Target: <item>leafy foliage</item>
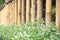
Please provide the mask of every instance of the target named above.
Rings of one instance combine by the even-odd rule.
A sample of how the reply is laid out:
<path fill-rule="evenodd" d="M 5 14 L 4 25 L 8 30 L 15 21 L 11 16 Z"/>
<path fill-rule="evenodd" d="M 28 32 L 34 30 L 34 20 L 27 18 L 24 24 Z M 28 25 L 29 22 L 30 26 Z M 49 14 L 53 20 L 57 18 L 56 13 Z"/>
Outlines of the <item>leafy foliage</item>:
<path fill-rule="evenodd" d="M 0 9 L 3 7 L 5 0 L 0 0 Z"/>
<path fill-rule="evenodd" d="M 44 23 L 39 23 L 35 22 L 37 23 L 33 23 L 23 24 L 15 24 L 17 25 L 12 24 L 4 25 L 0 25 L 0 38 L 3 40 L 60 40 L 60 35 L 59 37 L 58 32 L 55 28 L 55 24 L 53 24 L 49 27 L 46 27 Z"/>

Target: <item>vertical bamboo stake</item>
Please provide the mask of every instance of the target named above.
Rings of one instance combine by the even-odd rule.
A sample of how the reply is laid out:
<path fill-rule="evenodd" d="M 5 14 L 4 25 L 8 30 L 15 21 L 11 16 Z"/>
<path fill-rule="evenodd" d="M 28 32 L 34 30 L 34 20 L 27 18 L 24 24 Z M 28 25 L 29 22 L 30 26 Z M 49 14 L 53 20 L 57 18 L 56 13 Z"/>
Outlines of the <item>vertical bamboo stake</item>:
<path fill-rule="evenodd" d="M 13 2 L 13 23 L 16 23 L 15 16 L 15 0 Z"/>
<path fill-rule="evenodd" d="M 56 28 L 59 29 L 60 29 L 60 0 L 56 0 Z"/>
<path fill-rule="evenodd" d="M 9 5 L 5 5 L 5 7 L 2 11 L 2 23 L 5 24 L 10 23 L 9 18 L 10 20 L 9 16 L 9 12 L 8 14 L 9 10 L 8 9 Z"/>
<path fill-rule="evenodd" d="M 15 13 L 14 8 L 14 1 L 10 3 L 9 4 L 9 8 L 8 6 L 9 13 L 10 23 L 14 23 L 14 11 Z"/>
<path fill-rule="evenodd" d="M 42 12 L 43 4 L 43 0 L 37 0 L 37 21 L 40 21 L 42 17 Z"/>
<path fill-rule="evenodd" d="M 22 0 L 22 23 L 24 23 L 25 17 L 24 19 L 25 9 L 25 0 Z"/>
<path fill-rule="evenodd" d="M 36 0 L 31 0 L 31 22 L 35 22 L 35 18 L 36 10 Z"/>
<path fill-rule="evenodd" d="M 30 22 L 30 0 L 26 0 L 26 23 Z"/>
<path fill-rule="evenodd" d="M 52 0 L 46 0 L 46 26 L 49 26 L 51 24 L 52 18 Z"/>
<path fill-rule="evenodd" d="M 18 0 L 15 0 L 15 23 L 18 23 Z"/>
<path fill-rule="evenodd" d="M 9 12 L 8 7 L 10 6 L 8 4 L 7 5 L 5 4 L 5 8 L 2 10 L 4 14 L 4 17 L 2 18 L 4 21 L 3 22 L 4 24 L 10 23 L 10 21 L 9 20 L 10 18 L 9 18 L 9 13 L 8 13 Z M 5 0 L 5 2 L 8 2 L 8 0 Z M 3 15 L 3 14 L 2 14 Z M 5 19 L 5 20 L 4 19 Z"/>
<path fill-rule="evenodd" d="M 13 6 L 12 4 L 13 8 L 13 23 L 15 23 L 15 0 L 13 2 Z M 11 19 L 11 21 L 12 21 L 12 20 Z"/>
<path fill-rule="evenodd" d="M 18 0 L 18 23 L 21 23 L 21 19 L 22 7 L 22 0 Z"/>

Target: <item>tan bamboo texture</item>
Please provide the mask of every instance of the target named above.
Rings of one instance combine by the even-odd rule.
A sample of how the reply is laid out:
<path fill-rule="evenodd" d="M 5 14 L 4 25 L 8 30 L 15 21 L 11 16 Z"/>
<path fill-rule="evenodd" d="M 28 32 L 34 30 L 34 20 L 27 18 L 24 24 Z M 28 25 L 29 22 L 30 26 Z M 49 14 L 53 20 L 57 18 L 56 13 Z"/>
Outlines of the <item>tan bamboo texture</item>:
<path fill-rule="evenodd" d="M 52 18 L 52 0 L 46 0 L 46 26 L 49 26 L 51 24 Z"/>
<path fill-rule="evenodd" d="M 15 0 L 15 23 L 18 23 L 18 0 Z"/>
<path fill-rule="evenodd" d="M 43 4 L 43 0 L 37 0 L 37 21 L 40 21 L 42 17 L 42 12 Z"/>
<path fill-rule="evenodd" d="M 40 21 L 43 15 L 42 16 L 43 12 L 43 0 L 14 0 L 14 1 L 8 4 L 5 4 L 5 6 L 0 12 L 0 23 L 6 24 L 11 23 L 25 23 L 26 20 L 26 23 L 32 22 L 36 22 L 36 18 L 38 22 Z M 49 26 L 51 24 L 52 20 L 52 0 L 46 0 L 46 9 L 45 18 L 45 22 L 46 26 Z M 56 0 L 56 26 L 59 30 L 60 26 L 60 0 Z"/>
<path fill-rule="evenodd" d="M 59 29 L 60 29 L 60 0 L 56 0 L 56 28 Z"/>
<path fill-rule="evenodd" d="M 21 23 L 21 19 L 22 9 L 22 0 L 18 0 L 18 23 Z"/>
<path fill-rule="evenodd" d="M 31 22 L 35 22 L 35 21 L 36 17 L 35 19 L 36 9 L 36 0 L 31 0 Z"/>
<path fill-rule="evenodd" d="M 30 0 L 26 0 L 26 21 L 27 23 L 30 22 Z"/>

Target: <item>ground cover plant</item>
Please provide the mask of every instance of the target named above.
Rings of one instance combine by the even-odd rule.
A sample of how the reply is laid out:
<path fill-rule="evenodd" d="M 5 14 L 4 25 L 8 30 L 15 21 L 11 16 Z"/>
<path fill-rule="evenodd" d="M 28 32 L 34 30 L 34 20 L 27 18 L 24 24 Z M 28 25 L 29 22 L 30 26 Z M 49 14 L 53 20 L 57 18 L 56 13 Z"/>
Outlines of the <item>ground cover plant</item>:
<path fill-rule="evenodd" d="M 23 24 L 19 24 L 13 25 L 15 24 L 2 25 L 0 23 L 0 40 L 60 40 L 60 34 L 57 32 L 60 32 L 56 30 L 55 25 L 53 22 L 52 25 L 50 27 L 46 27 L 44 23 L 43 22 L 41 23 L 42 22 L 39 23 L 35 22 L 37 23 L 33 23 Z"/>

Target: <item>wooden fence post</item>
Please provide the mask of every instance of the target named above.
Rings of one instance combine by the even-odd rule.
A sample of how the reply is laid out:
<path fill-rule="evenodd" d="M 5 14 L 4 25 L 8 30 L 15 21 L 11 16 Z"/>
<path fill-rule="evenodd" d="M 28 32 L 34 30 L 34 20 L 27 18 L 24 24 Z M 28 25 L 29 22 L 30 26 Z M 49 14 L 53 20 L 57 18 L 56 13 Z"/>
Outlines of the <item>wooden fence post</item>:
<path fill-rule="evenodd" d="M 10 24 L 15 23 L 14 19 L 15 21 L 14 17 L 15 11 L 15 1 L 12 1 L 12 2 L 5 5 L 5 8 L 6 8 L 7 6 L 7 10 L 5 9 L 6 13 L 6 23 L 12 23 Z M 5 1 L 10 2 L 8 0 Z M 2 11 L 3 11 L 3 10 L 2 9 Z"/>
<path fill-rule="evenodd" d="M 60 29 L 60 0 L 56 0 L 56 28 L 59 29 Z"/>
<path fill-rule="evenodd" d="M 2 10 L 1 11 L 1 22 L 2 24 L 6 24 L 9 23 L 9 18 L 8 13 L 9 15 L 8 11 L 10 11 L 8 9 L 9 5 L 5 5 L 4 9 Z"/>
<path fill-rule="evenodd" d="M 37 0 L 37 21 L 40 21 L 42 17 L 42 12 L 43 4 L 43 0 Z"/>
<path fill-rule="evenodd" d="M 49 26 L 51 24 L 52 18 L 52 0 L 46 0 L 46 26 Z"/>
<path fill-rule="evenodd" d="M 36 12 L 36 0 L 31 0 L 31 22 L 35 22 L 36 18 L 35 19 L 36 14 L 35 16 Z"/>
<path fill-rule="evenodd" d="M 18 0 L 15 0 L 15 23 L 18 23 Z"/>
<path fill-rule="evenodd" d="M 22 0 L 18 0 L 18 23 L 21 23 L 21 19 L 22 9 Z"/>
<path fill-rule="evenodd" d="M 30 0 L 26 0 L 26 23 L 30 22 Z"/>
<path fill-rule="evenodd" d="M 22 0 L 22 23 L 26 22 L 25 21 L 25 0 Z"/>

